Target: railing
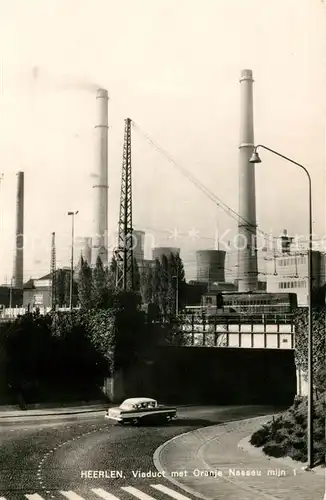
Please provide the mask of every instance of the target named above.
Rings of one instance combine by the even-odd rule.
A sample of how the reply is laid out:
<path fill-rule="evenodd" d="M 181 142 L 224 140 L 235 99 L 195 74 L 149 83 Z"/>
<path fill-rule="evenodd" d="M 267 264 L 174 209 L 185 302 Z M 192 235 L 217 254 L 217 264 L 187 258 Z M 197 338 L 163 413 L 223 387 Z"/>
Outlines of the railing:
<path fill-rule="evenodd" d="M 49 313 L 51 311 L 51 307 L 34 307 L 29 309 L 24 307 L 17 307 L 15 308 L 5 308 L 0 311 L 0 322 L 4 322 L 8 321 L 13 320 L 29 312 L 32 313 L 38 311 L 42 315 Z M 60 312 L 70 311 L 70 307 L 61 307 L 56 310 Z M 77 307 L 73 310 L 78 309 Z"/>
<path fill-rule="evenodd" d="M 183 345 L 196 346 L 225 347 L 270 348 L 293 349 L 294 345 L 295 329 L 294 320 L 292 315 L 261 315 L 237 317 L 223 316 L 207 318 L 185 315 L 179 333 L 179 339 L 174 341 Z"/>
<path fill-rule="evenodd" d="M 256 332 L 250 332 L 252 333 L 242 332 L 232 333 L 227 331 L 214 333 L 193 331 L 194 332 L 184 332 L 180 332 L 180 336 L 173 341 L 172 344 L 177 345 L 207 347 L 223 347 L 246 348 L 294 349 L 295 332 L 275 332 L 277 333 L 267 332 L 262 333 Z"/>

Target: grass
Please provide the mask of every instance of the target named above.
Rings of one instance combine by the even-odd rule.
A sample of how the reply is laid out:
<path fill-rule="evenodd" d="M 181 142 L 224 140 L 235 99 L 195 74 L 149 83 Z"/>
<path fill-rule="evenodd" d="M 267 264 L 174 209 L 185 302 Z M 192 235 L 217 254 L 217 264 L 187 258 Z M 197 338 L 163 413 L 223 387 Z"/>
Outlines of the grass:
<path fill-rule="evenodd" d="M 287 456 L 302 463 L 307 461 L 307 398 L 296 398 L 294 404 L 284 413 L 265 424 L 251 436 L 250 442 L 253 446 L 262 448 L 262 450 L 266 455 L 274 457 L 283 457 Z M 314 411 L 314 453 L 315 465 L 325 464 L 326 445 L 325 434 L 325 426 L 326 408 L 325 395 L 319 400 L 315 402 Z"/>

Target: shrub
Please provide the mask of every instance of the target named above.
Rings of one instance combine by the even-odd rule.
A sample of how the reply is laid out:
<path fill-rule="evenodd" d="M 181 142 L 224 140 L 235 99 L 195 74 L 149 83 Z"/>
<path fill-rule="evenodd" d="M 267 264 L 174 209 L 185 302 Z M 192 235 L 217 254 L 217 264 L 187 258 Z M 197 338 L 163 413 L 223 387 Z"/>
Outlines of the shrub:
<path fill-rule="evenodd" d="M 263 446 L 267 441 L 270 436 L 270 430 L 268 424 L 266 424 L 262 426 L 262 428 L 253 433 L 250 439 L 250 443 L 254 446 L 259 447 Z"/>
<path fill-rule="evenodd" d="M 278 458 L 278 457 L 282 457 L 286 455 L 288 450 L 288 447 L 286 443 L 278 443 L 274 441 L 271 441 L 263 447 L 263 451 L 268 455 Z"/>
<path fill-rule="evenodd" d="M 261 447 L 266 455 L 277 457 L 288 456 L 296 460 L 305 462 L 307 459 L 307 402 L 306 398 L 301 398 L 296 400 L 292 406 L 283 414 L 264 425 L 251 436 L 250 443 L 257 447 Z M 314 451 L 315 463 L 325 463 L 326 442 L 325 437 L 325 412 L 326 404 L 324 400 L 318 400 L 315 405 L 314 422 Z"/>

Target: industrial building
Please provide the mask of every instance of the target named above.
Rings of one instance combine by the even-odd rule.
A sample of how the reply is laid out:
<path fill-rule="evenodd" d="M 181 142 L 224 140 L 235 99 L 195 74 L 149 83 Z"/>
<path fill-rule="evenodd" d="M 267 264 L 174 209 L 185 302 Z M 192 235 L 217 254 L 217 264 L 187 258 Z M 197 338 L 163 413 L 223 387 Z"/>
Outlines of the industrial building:
<path fill-rule="evenodd" d="M 296 293 L 299 307 L 303 307 L 308 305 L 308 256 L 307 252 L 294 251 L 291 246 L 293 238 L 288 237 L 286 230 L 281 238 L 282 242 L 282 249 L 280 254 L 276 255 L 267 262 L 267 293 Z M 314 250 L 312 253 L 312 284 L 313 288 L 319 288 L 324 286 L 326 282 L 326 256 L 322 252 Z"/>
<path fill-rule="evenodd" d="M 38 279 L 31 279 L 27 281 L 24 285 L 23 294 L 23 307 L 27 309 L 27 310 L 39 307 L 40 308 L 45 308 L 52 307 L 51 297 L 52 285 L 52 278 L 50 273 Z"/>

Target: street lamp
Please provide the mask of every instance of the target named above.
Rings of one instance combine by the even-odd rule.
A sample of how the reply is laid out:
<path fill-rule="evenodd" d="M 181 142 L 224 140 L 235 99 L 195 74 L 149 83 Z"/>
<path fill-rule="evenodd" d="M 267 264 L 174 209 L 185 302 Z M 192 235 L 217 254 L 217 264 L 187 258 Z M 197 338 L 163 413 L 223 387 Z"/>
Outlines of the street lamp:
<path fill-rule="evenodd" d="M 313 386 L 313 341 L 312 318 L 312 202 L 311 177 L 306 167 L 283 155 L 263 145 L 260 144 L 255 147 L 252 156 L 249 161 L 251 163 L 261 163 L 261 160 L 257 151 L 260 147 L 294 164 L 302 169 L 306 174 L 308 179 L 309 193 L 309 233 L 308 256 L 308 403 L 307 426 L 307 444 L 308 468 L 313 467 Z"/>
<path fill-rule="evenodd" d="M 66 214 L 69 216 L 72 216 L 72 222 L 71 243 L 71 265 L 70 286 L 70 309 L 72 312 L 73 306 L 73 282 L 74 262 L 74 221 L 75 215 L 79 214 L 79 210 L 74 212 L 70 211 Z"/>
<path fill-rule="evenodd" d="M 179 276 L 177 275 L 171 277 L 176 280 L 176 300 L 175 305 L 176 313 L 176 317 L 178 316 L 179 306 L 178 301 L 179 303 Z"/>

